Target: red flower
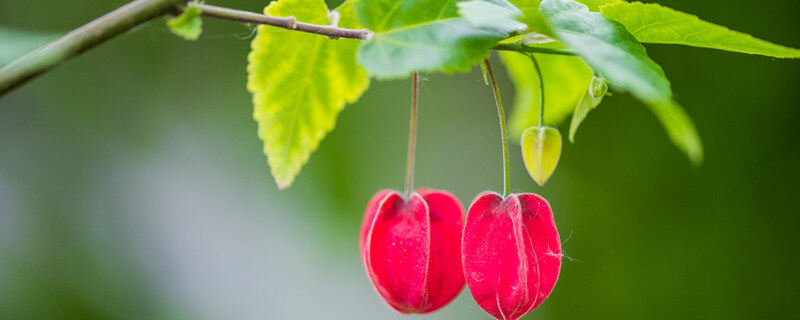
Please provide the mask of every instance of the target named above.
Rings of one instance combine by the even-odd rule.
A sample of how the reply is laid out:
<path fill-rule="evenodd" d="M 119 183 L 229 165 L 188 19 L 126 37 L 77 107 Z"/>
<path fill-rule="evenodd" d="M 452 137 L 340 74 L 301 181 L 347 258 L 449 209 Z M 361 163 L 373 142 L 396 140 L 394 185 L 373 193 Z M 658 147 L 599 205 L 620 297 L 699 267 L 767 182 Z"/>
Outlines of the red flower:
<path fill-rule="evenodd" d="M 515 320 L 535 309 L 547 298 L 554 288 L 561 267 L 561 246 L 551 209 L 547 201 L 535 194 L 513 194 L 505 198 L 494 192 L 484 192 L 476 197 L 469 208 L 462 243 L 463 265 L 467 285 L 477 303 L 488 313 L 497 319 L 508 320 Z"/>
<path fill-rule="evenodd" d="M 393 308 L 402 313 L 425 313 L 437 310 L 455 298 L 464 286 L 461 261 L 461 237 L 464 221 L 462 204 L 452 195 L 444 191 L 419 189 L 406 199 L 400 193 L 390 190 L 382 190 L 375 194 L 369 203 L 362 224 L 360 236 L 360 249 L 364 266 L 373 285 L 381 297 Z"/>

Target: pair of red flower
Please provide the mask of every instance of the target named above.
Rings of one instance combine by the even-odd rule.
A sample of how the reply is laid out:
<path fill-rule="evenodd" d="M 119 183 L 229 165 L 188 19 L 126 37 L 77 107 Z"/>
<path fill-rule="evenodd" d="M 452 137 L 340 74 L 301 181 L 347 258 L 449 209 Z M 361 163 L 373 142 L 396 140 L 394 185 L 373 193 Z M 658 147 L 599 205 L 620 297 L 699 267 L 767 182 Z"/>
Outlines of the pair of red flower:
<path fill-rule="evenodd" d="M 380 296 L 393 308 L 402 313 L 427 313 L 439 309 L 454 299 L 464 287 L 465 281 L 476 302 L 493 317 L 504 320 L 515 320 L 537 308 L 551 293 L 557 280 L 561 264 L 561 246 L 550 206 L 547 201 L 535 194 L 512 194 L 505 198 L 495 192 L 483 192 L 474 199 L 464 222 L 463 208 L 458 199 L 446 191 L 419 189 L 407 198 L 395 191 L 383 190 L 374 195 L 367 207 L 361 229 L 360 246 L 363 262 L 369 277 Z"/>

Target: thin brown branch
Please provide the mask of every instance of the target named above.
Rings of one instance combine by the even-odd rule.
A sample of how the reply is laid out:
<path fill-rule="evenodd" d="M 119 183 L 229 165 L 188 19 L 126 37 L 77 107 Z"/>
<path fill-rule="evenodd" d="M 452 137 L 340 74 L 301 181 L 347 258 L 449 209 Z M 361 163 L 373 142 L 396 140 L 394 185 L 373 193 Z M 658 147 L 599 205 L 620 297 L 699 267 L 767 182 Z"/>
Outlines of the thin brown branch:
<path fill-rule="evenodd" d="M 209 17 L 231 20 L 247 23 L 261 24 L 273 26 L 291 30 L 323 35 L 333 38 L 347 38 L 363 40 L 371 38 L 372 32 L 365 29 L 360 30 L 340 28 L 334 25 L 318 25 L 298 21 L 293 17 L 275 17 L 251 12 L 197 3 L 192 3 L 187 6 L 192 6 L 201 9 L 202 15 Z"/>
<path fill-rule="evenodd" d="M 193 2 L 186 4 L 186 0 L 135 0 L 68 33 L 64 36 L 0 68 L 0 97 L 17 88 L 31 79 L 44 73 L 62 63 L 151 19 L 170 13 L 178 13 L 187 6 L 194 6 L 200 8 L 203 16 L 249 23 L 268 25 L 296 31 L 323 35 L 332 38 L 346 38 L 362 40 L 368 40 L 373 37 L 373 32 L 363 29 L 355 29 L 339 28 L 334 20 L 331 25 L 318 25 L 298 21 L 293 17 L 276 17 L 245 11 L 202 4 Z M 490 49 L 498 50 L 561 55 L 575 55 L 573 51 L 528 46 L 520 43 L 498 44 Z"/>

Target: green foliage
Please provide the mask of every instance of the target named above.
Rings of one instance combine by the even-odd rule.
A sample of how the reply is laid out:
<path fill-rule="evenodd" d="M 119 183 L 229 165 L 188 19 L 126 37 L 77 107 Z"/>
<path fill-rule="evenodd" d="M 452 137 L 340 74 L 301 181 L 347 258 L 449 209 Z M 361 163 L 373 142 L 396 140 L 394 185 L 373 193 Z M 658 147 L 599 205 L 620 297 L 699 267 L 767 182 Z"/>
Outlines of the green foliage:
<path fill-rule="evenodd" d="M 276 180 L 281 187 L 288 186 L 325 134 L 333 128 L 337 114 L 346 103 L 355 101 L 368 85 L 367 72 L 380 79 L 406 77 L 413 72 L 452 72 L 466 71 L 488 55 L 491 48 L 499 42 L 525 38 L 525 45 L 544 48 L 572 50 L 579 57 L 538 54 L 545 85 L 545 120 L 549 123 L 558 123 L 571 113 L 570 141 L 587 114 L 602 101 L 602 97 L 587 89 L 593 73 L 602 77 L 613 90 L 630 93 L 645 103 L 662 123 L 670 138 L 694 163 L 702 162 L 703 152 L 698 133 L 685 111 L 674 101 L 670 84 L 660 66 L 651 59 L 640 42 L 681 44 L 780 57 L 799 57 L 800 50 L 779 46 L 702 21 L 696 17 L 654 4 L 628 3 L 622 0 L 357 0 L 350 0 L 340 8 L 342 27 L 353 29 L 366 28 L 374 32 L 361 43 L 346 39 L 333 42 L 321 36 L 280 32 L 261 26 L 250 59 L 248 88 L 253 92 L 259 129 Z M 540 92 L 536 70 L 526 56 L 502 51 L 501 56 L 517 89 L 511 129 L 516 136 L 525 128 L 538 124 Z M 318 24 L 329 24 L 322 0 L 282 0 L 267 7 L 267 14 L 277 16 L 293 16 L 300 21 Z"/>
<path fill-rule="evenodd" d="M 590 11 L 595 12 L 600 12 L 600 7 L 604 5 L 618 3 L 625 3 L 625 1 L 623 0 L 575 0 L 578 2 L 583 4 L 587 6 Z"/>
<path fill-rule="evenodd" d="M 358 54 L 358 63 L 377 78 L 395 78 L 407 76 L 416 71 L 425 72 L 436 71 L 450 73 L 458 71 L 467 71 L 475 64 L 487 56 L 489 48 L 509 34 L 500 28 L 482 28 L 474 26 L 457 15 L 455 1 L 425 0 L 362 0 L 355 3 L 356 16 L 364 26 L 375 32 L 374 37 L 361 44 Z"/>
<path fill-rule="evenodd" d="M 545 101 L 545 123 L 559 123 L 567 117 L 575 107 L 592 78 L 592 71 L 579 57 L 539 54 L 535 57 L 538 60 L 544 81 Z M 513 110 L 511 114 L 510 127 L 513 136 L 518 138 L 524 129 L 538 124 L 539 118 L 539 93 L 538 77 L 531 61 L 527 56 L 514 52 L 501 52 L 500 55 L 516 88 Z M 553 48 L 560 48 L 564 46 L 557 43 L 548 43 L 541 46 Z"/>
<path fill-rule="evenodd" d="M 529 31 L 533 31 L 541 34 L 552 35 L 549 25 L 545 19 L 540 13 L 540 0 L 511 0 L 510 2 L 522 12 L 522 16 L 518 20 L 528 25 L 529 27 Z"/>
<path fill-rule="evenodd" d="M 622 24 L 641 42 L 685 45 L 730 51 L 751 54 L 755 54 L 783 58 L 800 58 L 800 50 L 779 45 L 755 38 L 747 34 L 731 30 L 724 27 L 701 20 L 696 16 L 678 11 L 656 4 L 645 4 L 638 2 L 632 3 L 619 3 L 602 6 L 600 10 L 605 16 Z"/>
<path fill-rule="evenodd" d="M 511 32 L 523 30 L 527 27 L 526 24 L 516 20 L 524 15 L 522 11 L 505 0 L 471 0 L 457 3 L 458 13 L 470 22 L 473 26 L 480 27 L 498 27 L 510 33 Z"/>
<path fill-rule="evenodd" d="M 586 6 L 570 0 L 543 0 L 542 5 L 542 12 L 548 19 L 558 39 L 574 50 L 597 72 L 607 78 L 615 89 L 622 91 L 629 91 L 646 102 L 670 100 L 672 94 L 669 83 L 660 67 L 648 57 L 644 47 L 620 25 L 605 18 L 602 14 L 589 12 Z"/>
<path fill-rule="evenodd" d="M 697 166 L 702 163 L 703 157 L 703 148 L 701 140 L 693 123 L 685 110 L 674 101 L 673 100 L 647 104 L 656 116 L 664 127 L 671 141 L 688 156 L 693 165 Z"/>
<path fill-rule="evenodd" d="M 605 94 L 606 94 L 607 86 L 604 80 L 598 77 L 593 77 L 588 89 L 584 91 L 583 95 L 576 106 L 570 122 L 569 137 L 570 142 L 574 143 L 574 137 L 578 128 L 590 111 L 596 107 L 602 100 Z"/>
<path fill-rule="evenodd" d="M 281 189 L 288 187 L 325 135 L 334 128 L 337 115 L 347 103 L 355 102 L 368 87 L 369 81 L 367 73 L 356 64 L 355 59 L 359 44 L 357 40 L 349 39 L 330 40 L 324 36 L 298 32 L 280 31 L 268 26 L 259 26 L 257 35 L 252 43 L 252 51 L 248 58 L 248 90 L 252 91 L 255 108 L 253 117 L 258 123 L 258 133 L 263 142 L 273 176 Z M 284 17 L 293 16 L 300 21 L 318 24 L 329 24 L 328 11 L 323 0 L 282 0 L 271 3 L 265 10 L 265 14 Z M 347 1 L 338 8 L 339 26 L 354 29 L 364 28 L 355 20 L 352 1 Z"/>
<path fill-rule="evenodd" d="M 550 34 L 549 28 L 545 20 L 539 13 L 539 0 L 515 0 L 510 2 L 505 0 L 470 0 L 457 3 L 458 13 L 474 26 L 488 28 L 498 28 L 512 34 L 521 31 L 535 31 L 544 34 Z"/>
<path fill-rule="evenodd" d="M 620 24 L 607 19 L 601 13 L 591 13 L 585 5 L 569 0 L 544 0 L 541 4 L 541 14 L 547 18 L 557 38 L 578 53 L 591 68 L 596 72 L 608 80 L 614 90 L 630 92 L 648 105 L 661 121 L 671 139 L 690 159 L 694 163 L 700 163 L 702 159 L 702 148 L 696 129 L 687 115 L 673 100 L 670 85 L 661 68 L 647 56 L 645 48 Z"/>
<path fill-rule="evenodd" d="M 45 33 L 8 29 L 0 27 L 0 67 L 50 41 L 55 39 L 61 34 L 53 33 Z"/>
<path fill-rule="evenodd" d="M 167 25 L 172 33 L 185 39 L 186 40 L 196 40 L 202 32 L 202 19 L 200 18 L 201 12 L 201 8 L 190 6 L 185 8 L 180 15 L 167 21 Z"/>

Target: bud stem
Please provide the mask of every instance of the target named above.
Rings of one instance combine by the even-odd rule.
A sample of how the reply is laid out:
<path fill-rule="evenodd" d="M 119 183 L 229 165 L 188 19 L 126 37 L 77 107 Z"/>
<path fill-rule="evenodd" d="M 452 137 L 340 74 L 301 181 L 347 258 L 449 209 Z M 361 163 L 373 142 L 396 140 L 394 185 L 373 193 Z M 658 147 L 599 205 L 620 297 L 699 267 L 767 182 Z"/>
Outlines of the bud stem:
<path fill-rule="evenodd" d="M 416 143 L 417 123 L 418 101 L 418 73 L 414 72 L 412 76 L 412 97 L 409 130 L 409 138 L 407 156 L 406 178 L 405 183 L 405 195 L 409 196 L 413 190 L 415 155 Z"/>
<path fill-rule="evenodd" d="M 509 176 L 509 160 L 508 143 L 506 125 L 506 121 L 498 87 L 492 68 L 488 59 L 485 59 L 484 62 L 492 87 L 498 112 L 501 135 L 503 158 L 503 178 L 504 182 L 503 191 L 503 199 L 509 194 L 510 185 Z"/>
<path fill-rule="evenodd" d="M 544 95 L 543 76 L 537 60 L 533 54 L 529 54 L 529 56 L 532 61 L 538 77 L 538 80 L 540 95 L 539 122 L 539 127 L 544 127 L 544 107 L 545 109 Z"/>

